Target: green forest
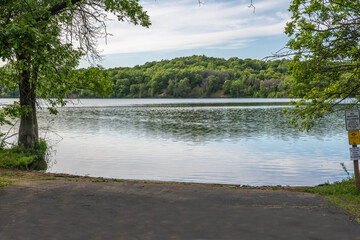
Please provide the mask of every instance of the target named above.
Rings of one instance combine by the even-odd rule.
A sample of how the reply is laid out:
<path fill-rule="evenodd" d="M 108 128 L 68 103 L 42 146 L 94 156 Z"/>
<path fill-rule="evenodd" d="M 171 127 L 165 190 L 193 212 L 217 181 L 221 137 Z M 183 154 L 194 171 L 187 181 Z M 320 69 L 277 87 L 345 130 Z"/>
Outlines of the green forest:
<path fill-rule="evenodd" d="M 283 59 L 281 60 L 267 61 L 248 59 L 231 58 L 227 60 L 220 58 L 201 56 L 192 56 L 190 57 L 183 57 L 167 60 L 148 62 L 143 65 L 139 65 L 132 67 L 121 67 L 106 70 L 108 73 L 113 83 L 113 91 L 110 95 L 111 98 L 156 98 L 160 97 L 177 98 L 223 97 L 236 97 L 275 98 L 289 97 L 293 85 L 291 75 L 287 70 L 290 60 Z M 99 97 L 86 90 L 73 91 L 70 98 L 94 98 Z M 18 90 L 12 91 L 0 85 L 1 89 L 1 97 L 18 97 Z"/>

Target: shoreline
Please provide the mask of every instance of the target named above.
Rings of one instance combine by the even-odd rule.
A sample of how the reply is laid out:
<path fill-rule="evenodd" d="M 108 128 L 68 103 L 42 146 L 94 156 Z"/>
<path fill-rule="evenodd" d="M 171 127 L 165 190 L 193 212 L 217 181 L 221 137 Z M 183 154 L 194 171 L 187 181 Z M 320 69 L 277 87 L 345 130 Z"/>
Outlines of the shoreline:
<path fill-rule="evenodd" d="M 257 186 L 232 184 L 212 183 L 188 182 L 167 181 L 149 180 L 125 179 L 108 178 L 100 177 L 94 177 L 77 175 L 62 173 L 51 173 L 39 171 L 23 170 L 16 169 L 0 168 L 0 187 L 21 183 L 34 181 L 59 180 L 67 181 L 84 182 L 119 182 L 142 183 L 164 184 L 187 185 L 192 185 L 218 187 L 223 187 L 231 189 L 266 190 L 276 190 L 299 191 L 305 189 L 313 188 L 315 186 L 294 186 L 272 185 Z"/>

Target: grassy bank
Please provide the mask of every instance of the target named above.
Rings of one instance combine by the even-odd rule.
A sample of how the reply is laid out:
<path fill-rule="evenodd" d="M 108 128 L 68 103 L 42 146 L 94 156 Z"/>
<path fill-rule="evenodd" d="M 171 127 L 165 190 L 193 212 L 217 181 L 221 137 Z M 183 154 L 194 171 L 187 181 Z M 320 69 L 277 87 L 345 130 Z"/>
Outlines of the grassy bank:
<path fill-rule="evenodd" d="M 302 191 L 312 193 L 318 194 L 326 198 L 330 202 L 338 205 L 342 208 L 346 210 L 354 216 L 356 220 L 360 223 L 360 191 L 356 189 L 355 185 L 355 181 L 353 177 L 341 181 L 330 184 L 326 184 L 319 186 L 302 190 Z"/>
<path fill-rule="evenodd" d="M 45 156 L 47 148 L 46 142 L 41 139 L 35 148 L 26 149 L 20 146 L 15 146 L 11 148 L 1 149 L 0 152 L 0 168 L 10 168 L 26 170 L 46 170 L 47 166 L 45 159 Z"/>

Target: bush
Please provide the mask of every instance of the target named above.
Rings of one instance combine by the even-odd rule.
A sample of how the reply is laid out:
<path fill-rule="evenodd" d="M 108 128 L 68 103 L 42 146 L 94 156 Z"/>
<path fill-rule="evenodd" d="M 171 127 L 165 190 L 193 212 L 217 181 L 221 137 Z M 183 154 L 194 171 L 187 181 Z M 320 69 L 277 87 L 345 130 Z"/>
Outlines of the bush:
<path fill-rule="evenodd" d="M 45 159 L 46 149 L 47 151 L 47 146 L 45 141 L 41 139 L 38 144 L 34 148 L 26 149 L 21 146 L 15 146 L 11 148 L 5 149 L 0 150 L 0 167 L 5 168 L 13 168 L 27 170 L 46 170 L 47 166 Z"/>

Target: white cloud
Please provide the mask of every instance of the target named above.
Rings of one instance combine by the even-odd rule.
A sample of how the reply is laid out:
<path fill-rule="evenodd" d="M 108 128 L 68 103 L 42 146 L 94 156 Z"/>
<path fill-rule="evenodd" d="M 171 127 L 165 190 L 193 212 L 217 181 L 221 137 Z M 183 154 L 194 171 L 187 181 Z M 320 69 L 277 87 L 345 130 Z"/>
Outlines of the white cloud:
<path fill-rule="evenodd" d="M 250 0 L 220 1 L 206 1 L 204 5 L 198 6 L 196 0 L 171 1 L 159 0 L 147 0 L 142 2 L 144 7 L 150 16 L 152 23 L 149 29 L 138 26 L 134 26 L 125 22 L 121 23 L 115 21 L 109 22 L 109 26 L 108 31 L 114 35 L 109 37 L 106 46 L 105 41 L 100 40 L 98 48 L 103 50 L 104 54 L 147 52 L 165 50 L 180 50 L 196 48 L 207 48 L 230 49 L 246 47 L 248 43 L 258 38 L 283 34 L 285 24 L 289 17 L 287 10 L 291 0 L 259 0 L 253 1 L 256 9 L 254 14 L 252 9 L 248 8 Z"/>

